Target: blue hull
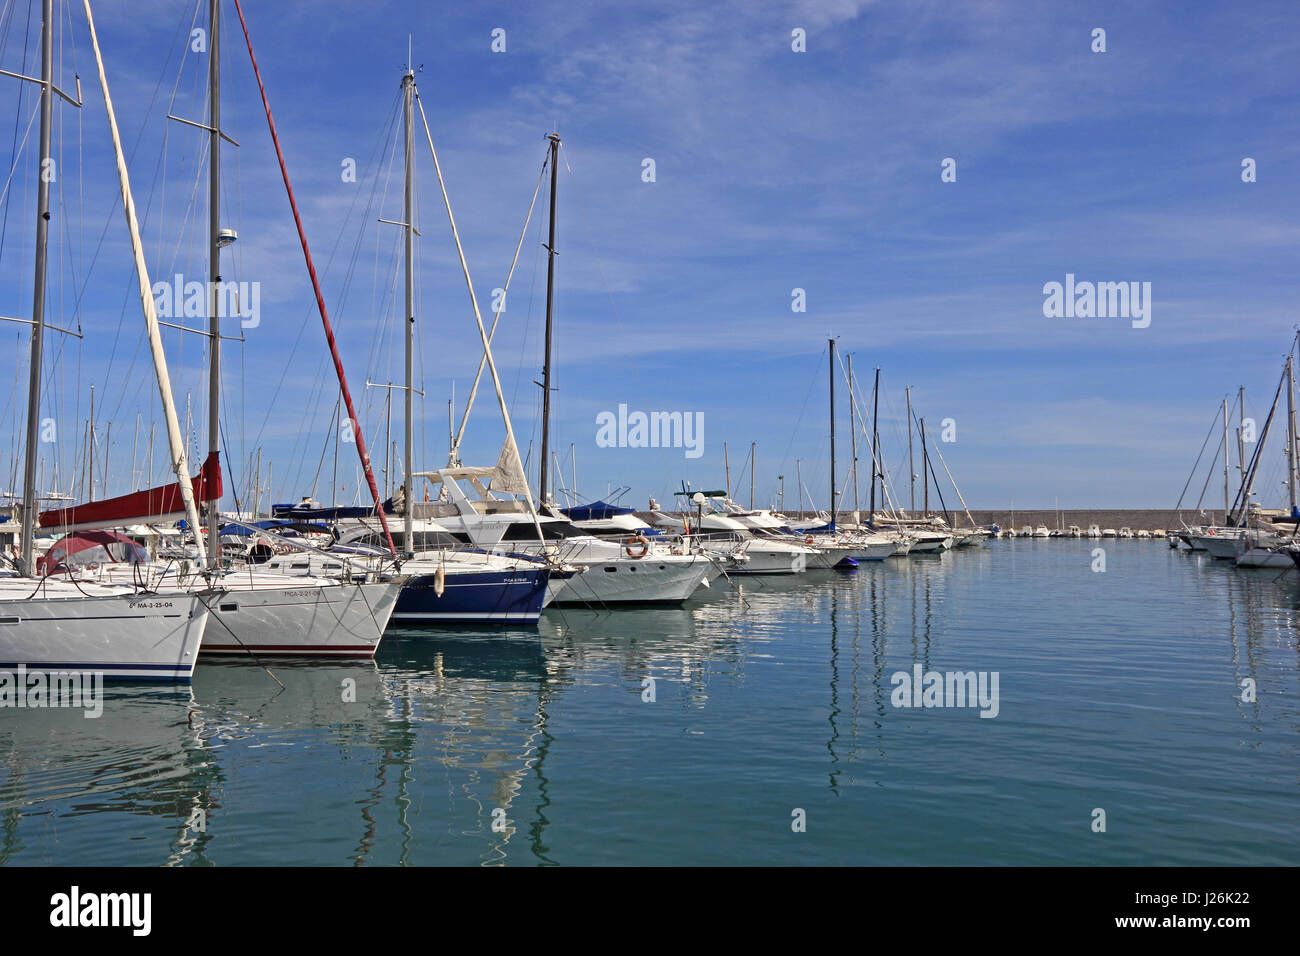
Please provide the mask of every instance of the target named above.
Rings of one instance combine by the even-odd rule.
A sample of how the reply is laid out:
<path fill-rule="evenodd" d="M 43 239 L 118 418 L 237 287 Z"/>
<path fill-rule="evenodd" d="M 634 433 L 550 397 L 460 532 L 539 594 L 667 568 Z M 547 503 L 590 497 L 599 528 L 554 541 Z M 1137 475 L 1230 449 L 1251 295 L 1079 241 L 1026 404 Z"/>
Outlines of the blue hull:
<path fill-rule="evenodd" d="M 434 575 L 424 575 L 413 579 L 401 590 L 391 621 L 396 624 L 496 624 L 503 625 L 536 624 L 540 616 L 547 589 L 549 569 L 542 568 L 507 571 L 487 571 L 446 575 L 444 591 L 440 598 L 436 593 Z"/>

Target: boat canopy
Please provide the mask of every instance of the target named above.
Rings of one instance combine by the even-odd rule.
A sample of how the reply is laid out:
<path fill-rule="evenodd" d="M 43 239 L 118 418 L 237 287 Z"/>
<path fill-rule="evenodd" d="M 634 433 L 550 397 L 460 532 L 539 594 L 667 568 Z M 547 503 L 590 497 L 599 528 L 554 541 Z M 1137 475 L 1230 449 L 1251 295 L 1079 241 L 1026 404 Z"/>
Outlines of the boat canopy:
<path fill-rule="evenodd" d="M 563 514 L 571 521 L 583 521 L 606 520 L 618 515 L 635 514 L 634 508 L 616 506 L 600 500 L 588 504 L 563 510 Z"/>
<path fill-rule="evenodd" d="M 248 537 L 256 534 L 258 530 L 281 532 L 331 534 L 330 528 L 324 525 L 312 524 L 299 521 L 278 519 L 266 519 L 245 524 L 228 524 L 221 527 L 221 535 L 226 536 Z"/>
<path fill-rule="evenodd" d="M 119 527 L 143 521 L 175 520 L 184 517 L 185 507 L 179 483 L 173 483 L 108 499 L 42 512 L 39 517 L 39 528 L 59 528 L 71 531 L 90 529 Z M 223 493 L 219 457 L 215 452 L 210 454 L 192 483 L 195 501 L 220 501 Z"/>
<path fill-rule="evenodd" d="M 376 509 L 372 506 L 366 507 L 314 507 L 305 504 L 272 504 L 272 516 L 277 519 L 318 520 L 335 520 L 347 518 L 361 518 L 374 517 Z M 385 513 L 392 514 L 391 499 L 383 504 Z"/>
<path fill-rule="evenodd" d="M 90 530 L 67 536 L 54 544 L 37 562 L 37 570 L 42 575 L 102 563 L 148 563 L 148 552 L 140 545 L 128 537 L 114 532 Z"/>

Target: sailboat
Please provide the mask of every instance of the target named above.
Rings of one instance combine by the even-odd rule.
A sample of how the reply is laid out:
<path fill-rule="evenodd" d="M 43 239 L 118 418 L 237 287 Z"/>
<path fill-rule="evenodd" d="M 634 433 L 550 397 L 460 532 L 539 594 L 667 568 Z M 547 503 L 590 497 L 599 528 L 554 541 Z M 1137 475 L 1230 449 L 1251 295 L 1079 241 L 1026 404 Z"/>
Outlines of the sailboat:
<path fill-rule="evenodd" d="M 446 468 L 413 474 L 438 490 L 437 502 L 412 505 L 417 517 L 428 517 L 476 547 L 495 552 L 503 551 L 576 567 L 582 571 L 547 593 L 547 603 L 592 605 L 680 603 L 724 572 L 725 565 L 714 555 L 684 546 L 676 548 L 647 536 L 630 535 L 628 540 L 608 541 L 574 527 L 551 502 L 549 479 L 549 432 L 552 361 L 550 345 L 553 324 L 555 235 L 560 137 L 555 132 L 547 135 L 550 176 L 550 216 L 546 336 L 547 346 L 543 372 L 542 435 L 539 477 L 540 507 L 534 508 L 531 490 L 520 460 L 490 350 L 490 338 L 472 298 L 484 350 L 479 369 L 490 368 L 508 435 L 494 468 L 468 468 L 459 461 L 460 435 L 454 437 Z M 477 377 L 460 426 L 463 433 L 478 382 Z M 421 115 L 432 151 L 432 140 L 421 105 Z M 469 277 L 462 254 L 462 268 Z"/>
<path fill-rule="evenodd" d="M 190 681 L 209 618 L 208 608 L 198 594 L 155 595 L 137 593 L 134 589 L 36 577 L 35 530 L 37 518 L 35 478 L 40 405 L 49 216 L 49 179 L 40 176 L 37 191 L 37 230 L 22 514 L 17 573 L 0 576 L 0 668 L 13 669 L 99 672 L 109 678 Z M 53 85 L 53 0 L 43 0 L 41 32 L 41 103 L 40 156 L 51 156 L 53 96 L 57 93 L 80 107 Z M 159 387 L 171 437 L 180 438 L 155 317 L 149 329 Z M 183 446 L 174 458 L 178 491 L 191 515 L 196 513 Z M 134 223 L 134 208 L 123 177 L 123 191 L 128 221 Z M 149 287 L 141 286 L 142 297 L 149 298 Z M 119 171 L 125 176 L 119 150 Z"/>
<path fill-rule="evenodd" d="M 198 499 L 207 503 L 206 543 L 199 535 L 198 514 L 186 515 L 198 543 L 202 575 L 191 575 L 184 566 L 163 566 L 150 579 L 150 588 L 161 595 L 197 594 L 212 613 L 208 637 L 201 650 L 206 655 L 373 657 L 395 604 L 402 583 L 393 574 L 365 573 L 342 580 L 325 575 L 287 580 L 284 575 L 257 568 L 223 569 L 218 508 L 222 494 L 219 459 L 220 361 L 219 293 L 221 248 L 234 234 L 219 227 L 220 87 L 220 25 L 218 0 L 209 0 L 209 124 L 209 261 L 209 449 Z M 119 526 L 142 515 L 138 507 L 153 500 L 149 491 L 45 514 L 41 523 L 70 530 Z M 141 569 L 133 565 L 109 564 L 98 569 L 97 579 L 113 583 L 140 580 Z M 142 253 L 137 253 L 137 271 L 143 288 L 151 288 Z M 124 158 L 119 157 L 119 171 L 124 195 L 130 195 Z M 106 102 L 111 102 L 102 65 L 100 75 Z M 132 242 L 139 244 L 138 227 L 132 223 Z M 114 121 L 110 123 L 116 145 L 118 138 Z M 151 298 L 145 309 L 151 313 L 155 307 Z M 364 438 L 358 435 L 359 448 L 364 448 Z M 149 514 L 157 521 L 156 506 Z"/>

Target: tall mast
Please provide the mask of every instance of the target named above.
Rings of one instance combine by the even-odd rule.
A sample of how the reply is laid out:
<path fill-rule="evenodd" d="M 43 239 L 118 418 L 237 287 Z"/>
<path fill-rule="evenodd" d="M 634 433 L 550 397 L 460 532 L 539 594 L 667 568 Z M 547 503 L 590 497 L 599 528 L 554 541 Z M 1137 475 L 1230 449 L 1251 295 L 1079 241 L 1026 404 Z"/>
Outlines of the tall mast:
<path fill-rule="evenodd" d="M 87 483 L 88 501 L 94 501 L 94 453 L 95 437 L 94 414 L 94 387 L 93 384 L 90 388 L 90 407 L 87 442 L 88 452 L 88 479 Z"/>
<path fill-rule="evenodd" d="M 1245 479 L 1246 467 L 1244 456 L 1244 387 L 1239 387 L 1239 398 L 1238 402 L 1239 410 L 1239 426 L 1237 430 L 1237 438 L 1239 461 L 1239 477 L 1242 483 Z"/>
<path fill-rule="evenodd" d="M 914 478 L 913 439 L 912 416 L 910 400 L 910 386 L 906 386 L 906 390 L 909 463 L 909 478 L 910 498 L 909 511 L 914 513 L 915 509 Z"/>
<path fill-rule="evenodd" d="M 754 507 L 755 476 L 756 460 L 756 441 L 751 441 L 751 474 L 750 495 L 749 507 L 752 511 Z"/>
<path fill-rule="evenodd" d="M 924 517 L 929 518 L 928 491 L 929 482 L 928 479 L 928 472 L 929 468 L 927 444 L 925 434 L 924 418 L 922 417 L 919 421 L 923 452 L 923 476 Z"/>
<path fill-rule="evenodd" d="M 879 451 L 878 446 L 878 415 L 879 381 L 880 368 L 876 366 L 873 393 L 873 421 L 872 444 L 872 466 L 870 504 L 870 520 L 874 522 L 875 504 L 876 498 L 875 493 Z"/>
<path fill-rule="evenodd" d="M 408 66 L 408 72 L 403 76 L 405 155 L 404 211 L 405 235 L 404 253 L 405 259 L 405 362 L 403 478 L 404 506 L 404 524 L 403 551 L 408 555 L 414 552 L 413 523 L 414 500 L 413 477 L 413 396 L 414 392 L 413 371 L 414 286 L 412 265 L 414 228 L 413 195 L 413 112 L 414 72 Z"/>
<path fill-rule="evenodd" d="M 1224 459 L 1224 526 L 1230 525 L 1229 512 L 1230 508 L 1229 487 L 1230 455 L 1228 417 L 1228 406 L 1226 396 L 1223 402 L 1223 437 Z"/>
<path fill-rule="evenodd" d="M 391 497 L 392 462 L 391 441 L 391 401 L 392 391 L 390 382 L 386 394 L 386 421 L 385 444 L 386 453 L 385 470 L 385 498 Z"/>
<path fill-rule="evenodd" d="M 187 523 L 198 546 L 198 563 L 201 568 L 207 568 L 199 532 L 199 514 L 191 482 L 185 444 L 181 433 L 156 312 L 156 307 L 148 274 L 134 201 L 130 187 L 128 170 L 91 12 L 88 0 L 83 0 L 115 155 L 122 203 L 133 253 L 138 287 L 161 401 L 167 426 L 171 465 L 183 500 Z"/>
<path fill-rule="evenodd" d="M 210 456 L 219 454 L 221 348 L 219 315 L 220 253 L 220 39 L 219 0 L 209 0 L 209 56 L 208 60 L 209 138 L 209 189 L 208 228 L 209 316 L 208 451 Z M 219 523 L 219 499 L 208 502 L 207 521 L 207 543 L 209 564 L 219 568 L 220 556 Z"/>
<path fill-rule="evenodd" d="M 854 494 L 854 517 L 856 522 L 860 508 L 858 480 L 858 461 L 856 437 L 857 433 L 855 412 L 856 402 L 856 395 L 852 370 L 852 357 L 851 352 L 847 357 L 847 370 L 850 404 L 851 440 L 851 454 Z"/>
<path fill-rule="evenodd" d="M 831 337 L 829 341 L 830 423 L 830 527 L 834 531 L 836 513 L 835 446 L 834 384 L 835 376 L 835 340 Z"/>
<path fill-rule="evenodd" d="M 729 500 L 731 497 L 731 489 L 729 463 L 727 442 L 724 440 L 724 470 L 726 495 Z"/>
<path fill-rule="evenodd" d="M 37 223 L 31 343 L 30 347 L 28 408 L 21 537 L 21 570 L 24 575 L 32 576 L 35 568 L 35 523 L 37 515 L 36 471 L 40 416 L 40 397 L 46 280 L 46 263 L 49 216 L 49 181 L 45 173 L 45 162 L 51 158 L 53 70 L 52 43 L 52 0 L 42 0 L 41 111 L 38 157 L 42 172 L 37 183 Z"/>
<path fill-rule="evenodd" d="M 1295 449 L 1296 441 L 1296 419 L 1295 412 L 1293 354 L 1289 352 L 1287 360 L 1287 395 L 1288 425 L 1287 440 L 1288 484 L 1289 500 L 1292 518 L 1296 514 L 1297 496 Z"/>
<path fill-rule="evenodd" d="M 558 150 L 560 143 L 559 134 L 553 132 L 546 137 L 550 142 L 550 161 L 551 165 L 549 235 L 547 247 L 548 257 L 545 338 L 545 348 L 543 372 L 543 398 L 539 492 L 543 505 L 550 499 L 548 483 L 548 461 L 551 382 L 553 310 L 555 241 L 556 221 L 556 202 L 558 171 Z"/>

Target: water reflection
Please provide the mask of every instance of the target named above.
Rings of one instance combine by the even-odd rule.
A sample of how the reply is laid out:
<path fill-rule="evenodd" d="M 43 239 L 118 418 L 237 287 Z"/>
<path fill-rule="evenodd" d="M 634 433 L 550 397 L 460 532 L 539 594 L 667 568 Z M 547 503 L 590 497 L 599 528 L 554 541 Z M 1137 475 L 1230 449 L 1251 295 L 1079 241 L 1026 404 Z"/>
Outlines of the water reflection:
<path fill-rule="evenodd" d="M 587 816 L 627 810 L 608 795 L 630 763 L 668 780 L 685 813 L 716 800 L 720 787 L 751 788 L 804 778 L 835 800 L 850 801 L 863 781 L 878 798 L 906 801 L 881 807 L 895 824 L 937 803 L 953 814 L 953 783 L 928 747 L 950 748 L 950 761 L 973 760 L 1016 718 L 1009 708 L 1001 722 L 930 715 L 924 721 L 889 704 L 892 672 L 978 666 L 968 655 L 1055 654 L 1034 694 L 1049 701 L 1066 680 L 1087 686 L 1092 670 L 1070 672 L 1072 644 L 1041 646 L 1009 631 L 1023 595 L 1050 595 L 1097 584 L 1083 571 L 1090 543 L 1016 542 L 957 554 L 865 564 L 857 570 L 722 582 L 702 598 L 678 608 L 546 611 L 536 630 L 391 630 L 375 662 L 285 663 L 203 662 L 189 690 L 110 688 L 103 718 L 86 721 L 78 710 L 0 712 L 0 863 L 130 863 L 184 865 L 298 862 L 355 866 L 454 863 L 552 865 L 589 862 L 611 831 L 578 846 Z M 1269 571 L 1249 573 L 1154 545 L 1111 542 L 1113 570 L 1126 567 L 1121 553 L 1140 558 L 1143 588 L 1188 609 L 1169 631 L 1222 609 L 1224 658 L 1238 689 L 1235 706 L 1257 748 L 1270 727 L 1265 694 L 1296 696 L 1295 642 L 1300 586 Z M 1127 647 L 1144 650 L 1130 635 L 1114 635 L 1090 652 L 1122 660 Z M 985 794 L 1010 787 L 997 761 L 984 761 Z M 719 838 L 743 844 L 749 823 L 738 809 L 735 826 Z M 684 835 L 674 851 L 686 861 L 702 849 Z M 649 678 L 660 683 L 656 710 L 642 705 Z M 1173 634 L 1148 636 L 1150 648 L 1177 647 Z M 1256 700 L 1240 700 L 1247 677 L 1260 684 Z M 1019 748 L 1052 747 L 1031 734 Z"/>

